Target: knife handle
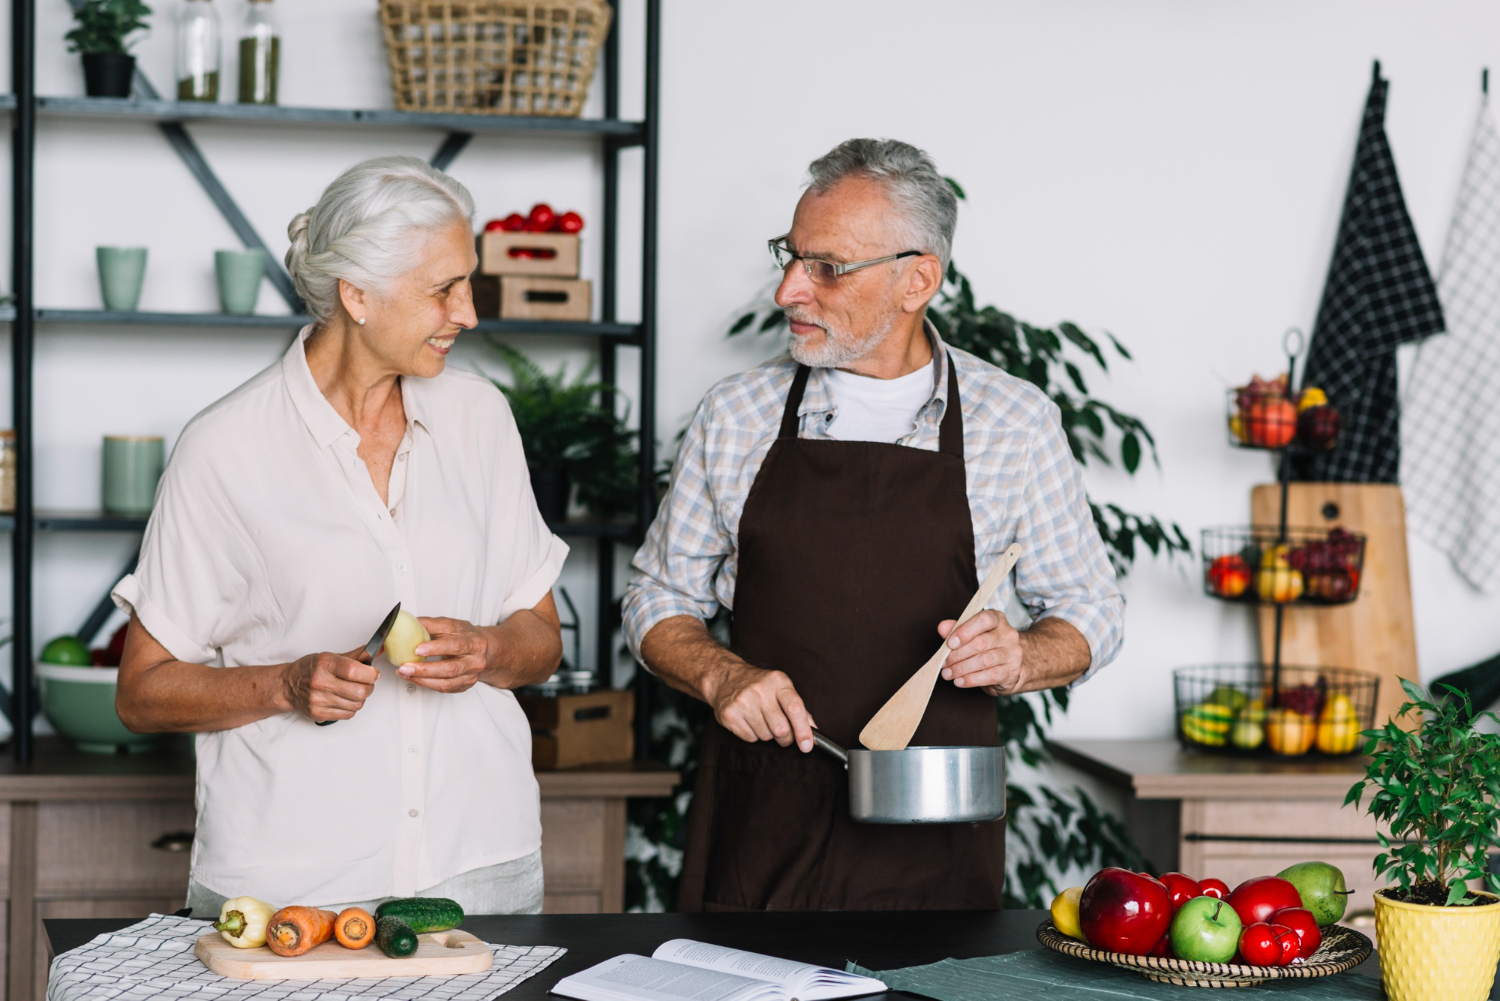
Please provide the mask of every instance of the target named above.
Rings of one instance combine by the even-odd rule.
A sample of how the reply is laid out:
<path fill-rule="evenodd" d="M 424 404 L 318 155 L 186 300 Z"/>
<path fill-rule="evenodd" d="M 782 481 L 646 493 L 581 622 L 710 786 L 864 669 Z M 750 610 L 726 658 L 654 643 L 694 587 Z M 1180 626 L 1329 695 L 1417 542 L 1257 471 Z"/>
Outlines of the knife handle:
<path fill-rule="evenodd" d="M 330 720 L 326 721 L 322 721 L 316 722 L 316 725 L 320 727 L 330 725 L 337 722 L 337 720 Z"/>

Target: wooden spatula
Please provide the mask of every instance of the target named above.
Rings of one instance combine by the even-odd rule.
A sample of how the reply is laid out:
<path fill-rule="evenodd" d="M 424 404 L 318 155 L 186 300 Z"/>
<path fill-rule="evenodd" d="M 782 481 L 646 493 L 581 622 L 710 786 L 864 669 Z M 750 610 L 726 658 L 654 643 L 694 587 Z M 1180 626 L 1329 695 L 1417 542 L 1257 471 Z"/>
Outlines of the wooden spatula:
<path fill-rule="evenodd" d="M 945 639 L 938 651 L 881 707 L 859 734 L 860 742 L 870 750 L 902 750 L 908 746 L 925 713 L 936 681 L 947 659 L 950 649 Z M 962 625 L 979 612 L 1013 568 L 1020 554 L 1020 545 L 1013 545 L 1004 552 L 959 617 L 957 624 Z"/>

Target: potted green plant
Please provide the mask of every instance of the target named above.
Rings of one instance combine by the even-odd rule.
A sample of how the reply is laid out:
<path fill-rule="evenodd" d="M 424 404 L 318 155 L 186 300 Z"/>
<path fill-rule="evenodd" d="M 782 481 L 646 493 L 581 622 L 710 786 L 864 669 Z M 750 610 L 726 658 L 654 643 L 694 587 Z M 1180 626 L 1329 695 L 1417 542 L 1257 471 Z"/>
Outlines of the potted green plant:
<path fill-rule="evenodd" d="M 1383 851 L 1373 859 L 1376 876 L 1397 881 L 1375 893 L 1377 949 L 1386 993 L 1394 1001 L 1480 1001 L 1489 997 L 1500 955 L 1500 895 L 1470 888 L 1471 882 L 1500 892 L 1500 878 L 1487 870 L 1489 848 L 1500 846 L 1500 736 L 1474 727 L 1481 717 L 1500 722 L 1493 712 L 1475 714 L 1467 693 L 1448 685 L 1449 697 L 1438 701 L 1416 683 L 1401 679 L 1409 701 L 1380 729 L 1366 731 L 1367 776 L 1353 785 L 1344 802 L 1358 806 L 1367 787 L 1374 790 L 1366 810 L 1386 827 L 1378 835 Z M 1411 730 L 1398 724 L 1410 713 Z"/>
<path fill-rule="evenodd" d="M 87 94 L 92 97 L 130 97 L 136 61 L 127 48 L 135 41 L 128 36 L 147 27 L 144 17 L 152 11 L 142 0 L 86 0 L 75 11 L 75 27 L 66 34 L 70 51 L 81 53 Z"/>
<path fill-rule="evenodd" d="M 632 510 L 637 500 L 638 464 L 634 433 L 626 425 L 625 418 L 600 403 L 609 386 L 589 379 L 591 368 L 570 382 L 565 364 L 554 374 L 545 373 L 533 360 L 505 343 L 490 342 L 511 373 L 509 385 L 492 379 L 508 399 L 524 448 L 534 494 L 543 516 L 551 522 L 565 519 L 570 494 L 575 486 L 579 503 L 596 514 L 606 517 Z"/>

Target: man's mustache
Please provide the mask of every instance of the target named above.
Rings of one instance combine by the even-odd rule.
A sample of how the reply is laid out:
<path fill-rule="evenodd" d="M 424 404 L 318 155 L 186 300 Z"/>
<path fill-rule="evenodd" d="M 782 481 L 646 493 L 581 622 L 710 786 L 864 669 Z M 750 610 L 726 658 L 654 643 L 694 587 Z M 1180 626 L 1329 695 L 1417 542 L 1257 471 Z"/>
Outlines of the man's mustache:
<path fill-rule="evenodd" d="M 797 306 L 783 307 L 784 315 L 788 321 L 793 322 L 809 324 L 823 327 L 816 317 L 810 314 L 802 308 Z"/>

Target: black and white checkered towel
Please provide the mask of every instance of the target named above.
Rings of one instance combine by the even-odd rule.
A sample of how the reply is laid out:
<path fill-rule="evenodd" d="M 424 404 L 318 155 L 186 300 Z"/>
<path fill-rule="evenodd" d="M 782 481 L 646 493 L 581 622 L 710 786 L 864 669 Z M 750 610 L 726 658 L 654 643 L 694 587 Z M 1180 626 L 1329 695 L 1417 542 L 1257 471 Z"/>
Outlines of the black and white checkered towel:
<path fill-rule="evenodd" d="M 47 991 L 47 1001 L 99 1001 L 163 999 L 182 1001 L 333 1001 L 381 999 L 463 1001 L 481 1001 L 499 996 L 550 964 L 567 951 L 561 947 L 492 945 L 496 964 L 487 972 L 459 976 L 346 980 L 290 981 L 228 979 L 208 970 L 192 953 L 196 940 L 211 929 L 206 921 L 153 914 L 150 918 L 114 933 L 99 936 L 84 946 L 61 954 L 52 962 Z"/>
<path fill-rule="evenodd" d="M 1500 584 L 1500 138 L 1486 101 L 1479 114 L 1443 258 L 1438 288 L 1448 323 L 1448 333 L 1421 345 L 1403 399 L 1406 420 L 1403 435 L 1402 480 L 1409 526 L 1449 555 L 1455 568 L 1473 585 L 1488 592 Z"/>
<path fill-rule="evenodd" d="M 1443 331 L 1443 311 L 1406 208 L 1383 124 L 1388 82 L 1380 77 L 1378 62 L 1367 101 L 1336 243 L 1315 325 L 1302 385 L 1321 387 L 1341 413 L 1341 429 L 1335 450 L 1298 458 L 1293 467 L 1296 480 L 1395 483 L 1400 465 L 1399 413 L 1395 352 L 1398 346 Z"/>

